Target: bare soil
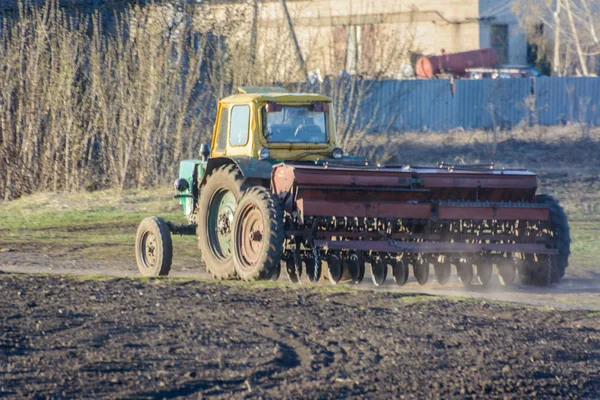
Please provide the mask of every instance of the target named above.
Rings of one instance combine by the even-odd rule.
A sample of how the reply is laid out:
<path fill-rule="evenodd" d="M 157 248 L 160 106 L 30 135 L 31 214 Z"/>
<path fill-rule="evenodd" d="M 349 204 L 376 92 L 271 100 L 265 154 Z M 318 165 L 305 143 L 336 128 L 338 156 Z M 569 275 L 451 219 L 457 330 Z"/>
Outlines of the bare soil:
<path fill-rule="evenodd" d="M 331 286 L 327 283 L 290 285 L 284 273 L 277 283 L 220 283 L 207 280 L 194 237 L 174 237 L 175 257 L 170 279 L 138 279 L 133 248 L 136 225 L 145 216 L 160 215 L 181 223 L 181 212 L 170 191 L 162 189 L 110 196 L 106 193 L 40 194 L 0 205 L 0 398 L 167 398 L 182 397 L 259 398 L 321 398 L 344 397 L 394 398 L 509 398 L 554 397 L 597 398 L 600 391 L 600 230 L 599 129 L 584 137 L 571 126 L 559 131 L 531 131 L 500 133 L 497 141 L 485 133 L 406 135 L 373 144 L 373 152 L 392 152 L 390 160 L 408 164 L 430 164 L 442 160 L 460 163 L 493 162 L 530 168 L 540 173 L 540 191 L 556 196 L 569 214 L 573 241 L 571 263 L 561 284 L 550 288 L 502 287 L 496 277 L 489 287 L 462 288 L 454 273 L 450 284 L 439 285 L 431 273 L 429 284 L 420 287 L 411 276 L 407 285 L 399 289 L 391 281 L 376 289 L 367 278 L 360 286 Z"/>
<path fill-rule="evenodd" d="M 345 397 L 408 398 L 493 398 L 552 397 L 593 398 L 600 392 L 600 319 L 597 312 L 548 310 L 482 301 L 465 301 L 386 292 L 321 290 L 307 287 L 262 288 L 250 285 L 209 283 L 193 281 L 135 280 L 124 278 L 84 281 L 66 277 L 0 274 L 0 396 L 27 398 L 159 398 L 216 396 L 229 398 L 284 397 L 319 398 Z"/>

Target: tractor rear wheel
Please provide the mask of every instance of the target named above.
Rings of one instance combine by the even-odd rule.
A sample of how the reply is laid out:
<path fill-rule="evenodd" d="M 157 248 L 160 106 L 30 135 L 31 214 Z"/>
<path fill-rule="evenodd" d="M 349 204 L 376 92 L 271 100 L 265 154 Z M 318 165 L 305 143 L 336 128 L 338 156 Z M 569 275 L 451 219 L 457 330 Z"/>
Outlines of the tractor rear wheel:
<path fill-rule="evenodd" d="M 172 261 L 172 241 L 170 232 L 168 227 L 164 220 L 158 217 L 147 217 L 140 224 L 137 231 L 135 248 L 136 250 L 136 259 L 139 272 L 144 276 L 166 276 L 170 272 Z"/>
<path fill-rule="evenodd" d="M 197 223 L 197 233 L 200 249 L 208 272 L 218 279 L 231 279 L 235 277 L 236 273 L 232 257 L 232 231 L 234 215 L 239 201 L 248 185 L 246 180 L 234 165 L 225 165 L 214 170 L 207 178 L 206 183 L 202 189 L 198 206 Z"/>
<path fill-rule="evenodd" d="M 568 221 L 565 212 L 556 199 L 549 195 L 542 194 L 535 197 L 538 204 L 544 204 L 549 206 L 550 214 L 550 228 L 553 234 L 553 247 L 558 250 L 559 254 L 551 257 L 553 258 L 549 262 L 551 265 L 551 283 L 558 283 L 562 278 L 568 265 L 568 260 L 570 253 L 570 231 Z M 540 285 L 544 282 L 533 282 Z M 544 269 L 548 265 L 543 265 Z"/>
<path fill-rule="evenodd" d="M 246 281 L 270 279 L 280 266 L 281 257 L 284 239 L 283 212 L 281 206 L 268 189 L 261 187 L 256 187 L 248 190 L 239 203 L 233 221 L 232 247 L 233 251 L 233 263 L 238 276 Z"/>

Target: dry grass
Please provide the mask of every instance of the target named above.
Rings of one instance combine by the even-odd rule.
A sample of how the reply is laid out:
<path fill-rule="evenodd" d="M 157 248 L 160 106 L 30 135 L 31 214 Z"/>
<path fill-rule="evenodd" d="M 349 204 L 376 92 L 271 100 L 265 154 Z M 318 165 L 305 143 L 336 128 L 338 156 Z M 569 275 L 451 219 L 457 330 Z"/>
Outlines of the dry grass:
<path fill-rule="evenodd" d="M 179 160 L 194 157 L 201 144 L 210 140 L 218 98 L 228 95 L 239 85 L 272 83 L 274 78 L 294 82 L 298 74 L 297 66 L 281 67 L 282 49 L 289 49 L 289 35 L 282 31 L 275 40 L 258 39 L 269 44 L 257 55 L 245 36 L 244 5 L 224 5 L 226 16 L 216 17 L 204 3 L 179 5 L 158 3 L 142 7 L 134 5 L 115 17 L 114 31 L 102 32 L 102 17 L 97 13 L 90 19 L 66 14 L 56 1 L 48 1 L 41 7 L 21 4 L 18 19 L 0 19 L 0 160 L 0 199 L 8 200 L 34 192 L 95 190 L 103 188 L 145 188 L 168 182 L 176 172 Z M 340 104 L 347 106 L 334 115 L 340 135 L 345 141 L 356 131 L 367 127 L 357 125 L 357 114 L 369 84 L 359 79 L 352 78 L 333 82 L 327 92 Z M 377 70 L 370 71 L 372 77 L 385 76 L 392 60 L 405 60 L 415 38 L 408 33 L 406 40 L 396 40 Z M 267 75 L 265 66 L 278 69 L 278 75 Z"/>

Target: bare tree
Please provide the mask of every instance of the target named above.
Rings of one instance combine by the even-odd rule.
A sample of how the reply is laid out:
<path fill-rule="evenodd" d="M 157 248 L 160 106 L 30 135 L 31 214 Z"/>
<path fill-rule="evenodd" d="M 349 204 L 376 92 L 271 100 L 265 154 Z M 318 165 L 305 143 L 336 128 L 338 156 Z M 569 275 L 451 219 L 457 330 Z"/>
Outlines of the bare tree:
<path fill-rule="evenodd" d="M 541 25 L 545 27 L 543 35 L 532 36 L 531 40 L 545 49 L 553 48 L 553 54 L 548 54 L 548 58 L 552 59 L 552 69 L 556 75 L 578 73 L 582 75 L 588 75 L 596 63 L 596 59 L 600 54 L 600 43 L 597 32 L 600 28 L 600 0 L 515 0 L 513 4 L 513 10 L 518 17 L 522 25 L 527 29 Z M 571 54 L 574 49 L 577 58 L 572 58 Z"/>

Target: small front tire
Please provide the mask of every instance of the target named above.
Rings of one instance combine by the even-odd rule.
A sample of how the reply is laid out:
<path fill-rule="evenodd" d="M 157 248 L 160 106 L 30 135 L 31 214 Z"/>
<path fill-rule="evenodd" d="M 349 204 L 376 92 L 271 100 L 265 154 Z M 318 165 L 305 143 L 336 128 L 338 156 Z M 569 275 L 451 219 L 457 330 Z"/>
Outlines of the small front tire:
<path fill-rule="evenodd" d="M 141 222 L 138 228 L 136 238 L 136 259 L 139 272 L 144 276 L 152 277 L 168 275 L 171 268 L 172 260 L 172 241 L 170 232 L 167 223 L 162 219 L 158 217 L 148 217 Z"/>

